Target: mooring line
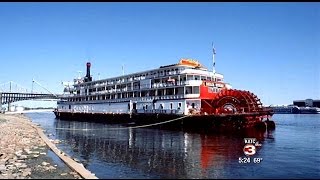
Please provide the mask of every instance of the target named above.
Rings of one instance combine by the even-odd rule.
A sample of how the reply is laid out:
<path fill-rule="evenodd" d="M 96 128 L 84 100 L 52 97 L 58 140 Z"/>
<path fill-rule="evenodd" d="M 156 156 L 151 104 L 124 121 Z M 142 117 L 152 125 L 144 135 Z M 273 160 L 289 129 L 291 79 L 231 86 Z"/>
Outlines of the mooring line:
<path fill-rule="evenodd" d="M 77 130 L 82 131 L 99 130 L 111 130 L 109 129 L 113 130 L 126 129 L 131 129 L 142 128 L 147 127 L 154 126 L 167 123 L 175 121 L 186 118 L 187 117 L 191 116 L 193 115 L 189 115 L 185 116 L 177 118 L 162 122 L 152 124 L 144 125 L 129 127 L 125 127 L 111 128 L 95 129 L 81 129 L 65 128 L 56 128 L 54 129 L 67 130 Z"/>

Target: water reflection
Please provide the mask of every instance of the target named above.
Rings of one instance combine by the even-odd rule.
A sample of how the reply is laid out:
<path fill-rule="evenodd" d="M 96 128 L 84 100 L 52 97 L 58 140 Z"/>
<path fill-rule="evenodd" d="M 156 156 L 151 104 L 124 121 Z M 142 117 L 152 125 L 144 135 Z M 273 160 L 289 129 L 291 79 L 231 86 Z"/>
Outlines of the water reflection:
<path fill-rule="evenodd" d="M 97 168 L 93 164 L 101 165 L 105 167 L 118 164 L 121 171 L 125 171 L 126 178 L 136 178 L 135 173 L 139 172 L 143 178 L 227 178 L 229 177 L 223 173 L 225 166 L 239 166 L 238 158 L 243 155 L 242 147 L 244 146 L 243 137 L 255 137 L 259 141 L 263 143 L 265 137 L 272 139 L 272 132 L 244 131 L 231 134 L 211 133 L 199 133 L 142 128 L 138 129 L 131 129 L 118 125 L 112 125 L 97 123 L 81 122 L 58 120 L 54 122 L 56 138 L 65 140 L 67 144 L 71 147 L 71 153 L 81 157 L 85 166 L 96 174 L 100 178 L 121 178 L 116 174 L 110 175 L 110 172 L 104 171 L 95 171 Z M 220 171 L 212 171 L 213 168 Z M 124 166 L 128 168 L 120 168 Z"/>

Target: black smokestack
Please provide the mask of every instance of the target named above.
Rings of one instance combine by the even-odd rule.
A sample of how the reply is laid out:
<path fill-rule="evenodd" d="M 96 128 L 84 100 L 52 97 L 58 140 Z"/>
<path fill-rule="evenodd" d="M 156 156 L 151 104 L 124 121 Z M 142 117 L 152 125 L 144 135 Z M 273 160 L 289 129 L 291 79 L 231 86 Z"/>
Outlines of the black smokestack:
<path fill-rule="evenodd" d="M 87 82 L 92 81 L 92 77 L 90 75 L 90 71 L 91 63 L 89 62 L 88 61 L 86 65 L 87 67 L 86 79 L 85 77 L 86 81 Z"/>

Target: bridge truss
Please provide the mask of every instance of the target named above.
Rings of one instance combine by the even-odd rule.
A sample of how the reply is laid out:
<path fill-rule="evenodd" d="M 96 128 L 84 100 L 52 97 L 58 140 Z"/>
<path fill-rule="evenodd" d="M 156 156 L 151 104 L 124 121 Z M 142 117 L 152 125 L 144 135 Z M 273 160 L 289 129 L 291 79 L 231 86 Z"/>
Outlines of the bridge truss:
<path fill-rule="evenodd" d="M 35 100 L 54 99 L 60 99 L 61 95 L 54 94 L 44 87 L 39 83 L 33 79 L 32 82 L 32 89 L 30 90 L 12 81 L 10 81 L 6 83 L 0 84 L 0 110 L 3 104 L 8 104 L 9 107 L 10 102 L 11 103 L 19 101 L 28 100 Z M 50 93 L 43 93 L 35 92 L 33 89 L 34 87 L 34 83 L 38 84 L 41 88 L 46 90 L 46 91 Z"/>

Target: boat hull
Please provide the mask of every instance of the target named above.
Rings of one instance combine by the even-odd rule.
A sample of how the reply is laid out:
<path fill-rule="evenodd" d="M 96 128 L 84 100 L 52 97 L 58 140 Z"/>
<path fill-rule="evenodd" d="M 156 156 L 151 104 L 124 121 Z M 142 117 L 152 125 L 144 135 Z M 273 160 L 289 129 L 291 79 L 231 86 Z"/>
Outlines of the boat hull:
<path fill-rule="evenodd" d="M 185 116 L 187 115 L 168 114 L 140 113 L 130 114 L 94 113 L 84 113 L 76 112 L 78 113 L 62 112 L 54 111 L 57 119 L 76 121 L 81 121 L 105 123 L 116 124 L 122 124 L 129 127 L 139 127 L 160 128 L 176 130 L 208 131 L 222 129 L 228 129 L 233 130 L 240 129 L 244 129 L 256 127 L 261 125 L 261 123 L 264 124 L 259 117 L 258 114 L 244 114 L 207 115 L 193 115 Z"/>

